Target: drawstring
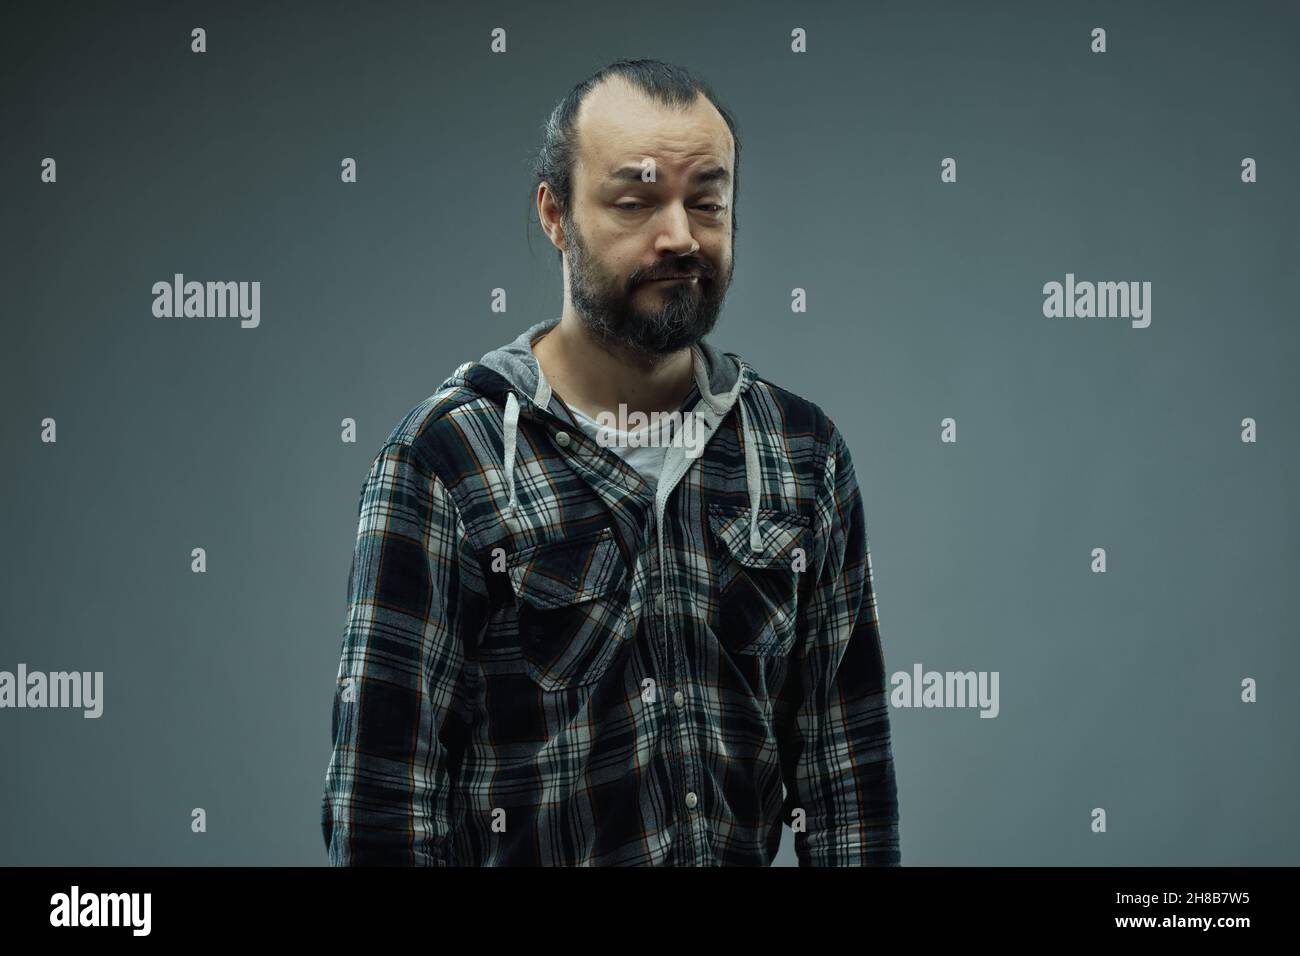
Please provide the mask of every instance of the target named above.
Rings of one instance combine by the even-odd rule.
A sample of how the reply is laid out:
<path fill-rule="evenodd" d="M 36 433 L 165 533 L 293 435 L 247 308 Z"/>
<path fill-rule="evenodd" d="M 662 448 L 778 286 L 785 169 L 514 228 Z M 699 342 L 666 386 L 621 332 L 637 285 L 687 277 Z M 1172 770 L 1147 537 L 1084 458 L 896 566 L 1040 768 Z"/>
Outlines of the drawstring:
<path fill-rule="evenodd" d="M 750 426 L 749 419 L 742 396 L 737 398 L 742 425 L 742 441 L 744 446 L 746 481 L 750 502 L 750 549 L 755 552 L 761 551 L 763 547 L 757 524 L 759 506 L 761 499 L 761 483 L 759 473 L 759 465 L 755 434 Z"/>
<path fill-rule="evenodd" d="M 758 456 L 756 432 L 751 428 L 744 401 L 745 370 L 743 366 L 737 379 L 730 392 L 720 396 L 715 395 L 711 390 L 706 373 L 706 363 L 702 353 L 696 345 L 693 349 L 696 382 L 702 396 L 714 411 L 722 416 L 732 404 L 738 405 L 742 426 L 741 440 L 745 459 L 746 482 L 750 505 L 750 549 L 756 552 L 764 549 L 758 527 L 758 512 L 761 499 L 761 479 Z"/>
<path fill-rule="evenodd" d="M 514 392 L 507 392 L 504 420 L 504 467 L 509 498 L 507 506 L 507 511 L 516 511 L 518 506 L 514 478 L 514 461 L 516 453 L 519 406 L 518 400 Z"/>
<path fill-rule="evenodd" d="M 507 512 L 516 512 L 518 508 L 514 473 L 520 408 L 518 397 L 511 389 L 506 396 L 503 424 L 504 468 L 509 496 L 507 506 Z M 533 404 L 541 408 L 546 408 L 550 403 L 552 392 L 539 364 L 537 368 L 538 382 L 532 400 Z"/>

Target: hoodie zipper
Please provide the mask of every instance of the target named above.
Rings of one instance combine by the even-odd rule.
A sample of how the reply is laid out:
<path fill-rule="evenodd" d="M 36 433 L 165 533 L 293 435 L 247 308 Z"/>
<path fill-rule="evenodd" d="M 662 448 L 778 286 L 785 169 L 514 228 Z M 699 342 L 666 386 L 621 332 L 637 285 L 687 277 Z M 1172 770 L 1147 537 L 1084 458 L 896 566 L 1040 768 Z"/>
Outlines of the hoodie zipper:
<path fill-rule="evenodd" d="M 659 594 L 663 601 L 662 608 L 657 608 L 660 617 L 659 624 L 667 638 L 669 631 L 669 589 L 667 585 L 668 569 L 664 536 L 664 517 L 668 498 L 689 469 L 693 458 L 687 455 L 683 448 L 680 459 L 675 460 L 666 482 L 661 478 L 660 486 L 664 488 L 663 493 L 656 490 L 653 513 L 656 526 L 661 584 Z M 702 448 L 707 445 L 721 425 L 726 413 L 717 414 L 707 400 L 701 397 L 691 414 L 698 414 L 701 407 L 708 409 L 705 436 L 702 442 Z M 686 845 L 691 848 L 695 847 L 694 821 L 688 808 L 686 820 Z M 743 400 L 743 387 L 735 398 L 737 402 Z"/>

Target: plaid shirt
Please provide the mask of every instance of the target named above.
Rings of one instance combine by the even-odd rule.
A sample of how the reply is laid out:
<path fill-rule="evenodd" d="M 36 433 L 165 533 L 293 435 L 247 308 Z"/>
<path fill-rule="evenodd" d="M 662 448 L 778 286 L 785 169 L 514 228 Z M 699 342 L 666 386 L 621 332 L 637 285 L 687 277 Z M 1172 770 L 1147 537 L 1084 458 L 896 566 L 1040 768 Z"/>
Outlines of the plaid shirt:
<path fill-rule="evenodd" d="M 800 866 L 898 865 L 898 814 L 885 676 L 862 503 L 848 450 L 838 429 L 817 406 L 763 380 L 745 362 L 701 344 L 696 383 L 682 408 L 702 415 L 710 430 L 707 445 L 655 493 L 623 460 L 582 431 L 546 385 L 526 343 L 555 320 L 534 326 L 514 342 L 515 380 L 488 357 L 462 367 L 392 430 L 363 482 L 332 721 L 333 745 L 322 806 L 323 835 L 332 865 L 768 865 L 778 851 L 782 825 L 791 826 Z"/>

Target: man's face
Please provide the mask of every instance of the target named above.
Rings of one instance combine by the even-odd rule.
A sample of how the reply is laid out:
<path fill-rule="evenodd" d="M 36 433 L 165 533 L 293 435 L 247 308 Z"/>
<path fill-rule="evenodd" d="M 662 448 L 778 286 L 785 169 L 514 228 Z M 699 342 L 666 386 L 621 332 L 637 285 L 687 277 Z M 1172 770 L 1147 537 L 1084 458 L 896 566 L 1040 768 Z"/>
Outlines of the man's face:
<path fill-rule="evenodd" d="M 663 356 L 695 344 L 713 329 L 732 275 L 732 200 L 733 142 L 725 121 L 704 96 L 683 112 L 662 106 L 616 78 L 592 91 L 582 105 L 577 121 L 579 156 L 573 173 L 572 201 L 563 218 L 570 296 L 575 309 L 597 341 L 644 358 Z M 654 181 L 644 181 L 649 162 L 653 160 Z"/>

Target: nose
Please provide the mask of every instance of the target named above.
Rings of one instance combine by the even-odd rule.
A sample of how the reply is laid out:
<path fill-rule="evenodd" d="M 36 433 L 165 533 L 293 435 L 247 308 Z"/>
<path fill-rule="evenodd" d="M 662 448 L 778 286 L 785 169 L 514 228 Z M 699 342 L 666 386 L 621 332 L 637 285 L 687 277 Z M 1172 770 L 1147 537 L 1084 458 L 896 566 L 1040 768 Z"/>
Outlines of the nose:
<path fill-rule="evenodd" d="M 656 240 L 656 252 L 662 255 L 685 255 L 693 253 L 699 249 L 699 244 L 692 236 L 690 228 L 690 219 L 684 206 L 678 203 L 666 207 L 663 216 L 662 230 Z"/>

